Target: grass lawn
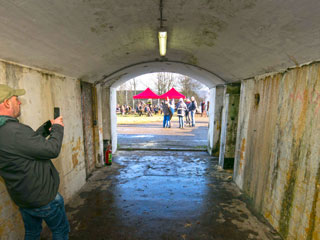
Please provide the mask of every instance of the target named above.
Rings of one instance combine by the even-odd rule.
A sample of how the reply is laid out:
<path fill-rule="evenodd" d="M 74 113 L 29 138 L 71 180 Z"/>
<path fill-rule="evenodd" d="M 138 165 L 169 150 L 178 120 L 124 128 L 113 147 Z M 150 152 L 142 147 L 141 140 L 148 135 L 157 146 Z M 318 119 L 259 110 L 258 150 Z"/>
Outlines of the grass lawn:
<path fill-rule="evenodd" d="M 121 116 L 123 115 L 117 115 L 117 124 L 139 124 L 152 122 L 156 122 L 163 121 L 163 115 L 157 114 L 159 115 L 154 115 L 150 117 L 149 117 L 145 115 L 140 116 L 136 114 L 134 115 L 127 115 Z M 174 121 L 178 121 L 178 117 L 175 115 L 174 115 L 172 120 Z"/>

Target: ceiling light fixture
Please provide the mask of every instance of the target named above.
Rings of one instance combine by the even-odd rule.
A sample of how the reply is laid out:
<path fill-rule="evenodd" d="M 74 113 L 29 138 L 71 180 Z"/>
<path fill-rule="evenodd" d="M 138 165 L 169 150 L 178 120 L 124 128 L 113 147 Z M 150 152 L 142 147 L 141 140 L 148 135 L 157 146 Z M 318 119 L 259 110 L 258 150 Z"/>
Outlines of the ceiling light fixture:
<path fill-rule="evenodd" d="M 166 21 L 166 19 L 163 19 L 162 13 L 163 7 L 163 2 L 164 1 L 160 0 L 160 18 L 158 19 L 160 22 L 160 28 L 158 32 L 159 46 L 159 52 L 161 57 L 164 57 L 166 55 L 167 41 L 167 32 L 165 28 L 163 26 L 163 21 Z"/>
<path fill-rule="evenodd" d="M 158 34 L 159 44 L 159 48 L 160 56 L 165 56 L 166 54 L 167 38 L 167 32 L 163 30 L 160 30 Z"/>

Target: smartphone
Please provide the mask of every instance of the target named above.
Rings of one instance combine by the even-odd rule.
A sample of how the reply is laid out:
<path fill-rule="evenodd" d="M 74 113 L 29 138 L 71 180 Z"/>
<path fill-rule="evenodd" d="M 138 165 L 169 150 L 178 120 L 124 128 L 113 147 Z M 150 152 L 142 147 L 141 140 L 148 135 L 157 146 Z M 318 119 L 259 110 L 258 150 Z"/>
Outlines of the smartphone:
<path fill-rule="evenodd" d="M 58 107 L 54 107 L 54 119 L 55 119 L 60 116 L 60 108 Z"/>

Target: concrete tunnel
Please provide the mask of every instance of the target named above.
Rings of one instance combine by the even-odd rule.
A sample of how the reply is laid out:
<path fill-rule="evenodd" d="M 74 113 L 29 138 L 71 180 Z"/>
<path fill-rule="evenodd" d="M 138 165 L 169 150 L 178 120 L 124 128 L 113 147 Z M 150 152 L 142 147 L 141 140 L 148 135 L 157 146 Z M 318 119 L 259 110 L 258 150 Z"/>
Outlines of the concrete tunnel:
<path fill-rule="evenodd" d="M 210 126 L 208 133 L 208 153 L 219 157 L 219 164 L 223 167 L 231 163 L 234 169 L 233 178 L 236 184 L 251 200 L 254 207 L 280 234 L 285 239 L 320 239 L 320 150 L 318 141 L 320 134 L 320 41 L 320 2 L 315 0 L 307 1 L 265 1 L 259 0 L 225 1 L 212 0 L 170 1 L 147 0 L 125 1 L 98 0 L 86 1 L 30 1 L 18 0 L 0 2 L 0 82 L 15 87 L 25 88 L 27 93 L 22 99 L 23 106 L 20 121 L 34 128 L 53 116 L 53 107 L 60 107 L 66 126 L 63 146 L 60 156 L 52 161 L 60 173 L 61 181 L 60 191 L 67 201 L 84 185 L 92 172 L 101 165 L 104 140 L 112 140 L 113 150 L 116 151 L 116 119 L 114 109 L 116 98 L 115 88 L 120 84 L 136 76 L 146 73 L 165 71 L 179 73 L 195 78 L 211 89 Z M 0 236 L 4 239 L 21 239 L 23 235 L 23 225 L 18 209 L 11 201 L 1 178 L 0 183 Z M 162 9 L 163 25 L 168 33 L 167 53 L 165 57 L 159 57 L 157 33 L 161 23 L 159 9 Z"/>

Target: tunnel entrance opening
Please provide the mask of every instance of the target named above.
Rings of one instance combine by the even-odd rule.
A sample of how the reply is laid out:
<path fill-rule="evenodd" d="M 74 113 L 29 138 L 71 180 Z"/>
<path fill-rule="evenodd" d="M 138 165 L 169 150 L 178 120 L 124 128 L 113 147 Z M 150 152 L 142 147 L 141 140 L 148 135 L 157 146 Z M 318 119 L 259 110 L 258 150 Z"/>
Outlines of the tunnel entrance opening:
<path fill-rule="evenodd" d="M 210 101 L 209 102 L 210 93 L 209 88 L 202 84 L 198 81 L 184 75 L 166 72 L 155 73 L 142 75 L 129 80 L 118 87 L 116 92 L 117 96 L 117 103 L 116 107 L 117 119 L 117 145 L 119 150 L 137 149 L 150 150 L 181 150 L 206 151 L 208 143 L 208 126 L 209 120 L 208 113 Z M 132 97 L 149 88 L 159 96 L 169 91 L 173 87 L 186 98 L 184 100 L 175 96 L 169 99 L 169 103 L 174 113 L 170 118 L 169 125 L 165 123 L 164 116 L 166 111 L 163 104 L 168 100 L 162 98 L 154 99 L 149 98 L 135 99 Z M 197 106 L 192 114 L 189 110 L 192 104 L 193 107 Z M 194 97 L 195 106 L 191 101 L 191 97 Z M 192 116 L 194 119 L 195 124 L 193 127 Z M 179 106 L 184 106 L 183 111 Z"/>
<path fill-rule="evenodd" d="M 196 65 L 179 61 L 157 60 L 153 61 L 143 62 L 133 64 L 126 66 L 106 75 L 100 80 L 94 83 L 102 89 L 101 95 L 102 99 L 106 99 L 108 101 L 108 105 L 104 108 L 102 108 L 102 113 L 105 117 L 101 120 L 104 127 L 103 136 L 103 140 L 107 140 L 111 141 L 112 147 L 112 152 L 114 153 L 118 150 L 117 117 L 116 111 L 117 103 L 117 88 L 122 84 L 129 80 L 145 74 L 162 72 L 182 74 L 191 78 L 196 79 L 203 84 L 209 89 L 209 100 L 212 104 L 209 107 L 209 114 L 207 126 L 207 142 L 207 150 L 211 156 L 214 146 L 213 134 L 215 125 L 214 120 L 215 110 L 216 88 L 218 85 L 223 86 L 226 82 L 213 72 Z"/>

